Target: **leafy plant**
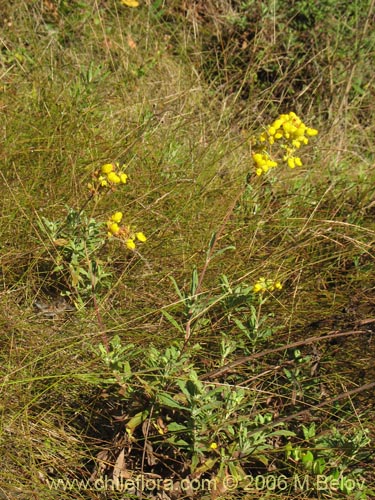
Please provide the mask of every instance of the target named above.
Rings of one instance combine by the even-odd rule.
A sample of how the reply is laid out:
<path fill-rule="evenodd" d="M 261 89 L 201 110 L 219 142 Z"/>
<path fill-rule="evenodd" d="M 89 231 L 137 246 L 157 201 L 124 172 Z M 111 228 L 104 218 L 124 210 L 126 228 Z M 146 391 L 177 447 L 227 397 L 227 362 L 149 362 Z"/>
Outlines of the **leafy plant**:
<path fill-rule="evenodd" d="M 126 184 L 127 176 L 117 164 L 104 164 L 101 169 L 94 172 L 92 181 L 88 186 L 91 194 L 79 210 L 68 208 L 68 213 L 65 219 L 60 221 L 52 221 L 43 216 L 38 222 L 39 227 L 53 247 L 54 263 L 51 272 L 57 279 L 63 295 L 71 295 L 77 306 L 82 307 L 94 294 L 98 294 L 110 285 L 111 272 L 106 269 L 105 261 L 101 257 L 101 253 L 109 239 L 121 241 L 127 249 L 134 251 L 136 247 L 135 241 L 145 242 L 146 238 L 142 232 L 135 232 L 133 228 L 127 225 L 120 225 L 123 217 L 122 212 L 116 212 L 105 222 L 98 222 L 95 218 L 86 216 L 84 209 L 90 201 L 100 199 L 103 193 L 113 191 L 120 185 Z"/>
<path fill-rule="evenodd" d="M 68 214 L 64 221 L 51 221 L 42 216 L 39 226 L 53 245 L 56 253 L 54 266 L 51 271 L 62 280 L 61 286 L 65 294 L 73 294 L 75 300 L 83 301 L 88 299 L 92 293 L 105 288 L 109 285 L 110 272 L 105 271 L 102 262 L 98 256 L 100 251 L 104 247 L 106 240 L 103 234 L 103 223 L 98 223 L 94 218 L 89 218 L 82 212 L 69 209 Z"/>

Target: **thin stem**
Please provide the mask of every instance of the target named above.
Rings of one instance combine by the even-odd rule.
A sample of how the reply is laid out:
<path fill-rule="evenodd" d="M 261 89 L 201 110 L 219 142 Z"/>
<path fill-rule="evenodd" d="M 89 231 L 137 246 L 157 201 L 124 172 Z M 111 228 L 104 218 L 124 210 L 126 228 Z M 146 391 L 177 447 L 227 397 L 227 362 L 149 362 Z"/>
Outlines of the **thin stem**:
<path fill-rule="evenodd" d="M 86 247 L 86 257 L 88 264 L 88 268 L 90 273 L 91 289 L 91 293 L 95 312 L 99 328 L 103 343 L 107 353 L 110 353 L 110 348 L 108 338 L 107 336 L 103 319 L 101 315 L 95 292 L 95 277 Z"/>
<path fill-rule="evenodd" d="M 218 231 L 215 235 L 213 242 L 210 248 L 206 258 L 205 263 L 199 277 L 198 283 L 194 294 L 196 298 L 199 294 L 202 287 L 203 281 L 215 251 L 217 244 L 232 213 L 235 208 L 238 201 L 243 194 L 246 188 L 241 188 L 241 189 L 230 206 Z M 190 338 L 191 334 L 191 330 L 192 322 L 196 319 L 192 315 L 188 320 L 186 324 L 185 331 L 185 341 L 183 351 Z"/>
<path fill-rule="evenodd" d="M 201 380 L 207 380 L 219 377 L 227 373 L 236 367 L 267 355 L 295 348 L 302 346 L 342 337 L 358 334 L 364 334 L 368 332 L 365 330 L 353 330 L 345 332 L 333 332 L 329 335 L 312 337 L 281 346 L 276 348 L 272 348 L 264 351 L 247 356 L 242 356 L 229 363 L 222 367 L 205 374 L 201 378 Z"/>

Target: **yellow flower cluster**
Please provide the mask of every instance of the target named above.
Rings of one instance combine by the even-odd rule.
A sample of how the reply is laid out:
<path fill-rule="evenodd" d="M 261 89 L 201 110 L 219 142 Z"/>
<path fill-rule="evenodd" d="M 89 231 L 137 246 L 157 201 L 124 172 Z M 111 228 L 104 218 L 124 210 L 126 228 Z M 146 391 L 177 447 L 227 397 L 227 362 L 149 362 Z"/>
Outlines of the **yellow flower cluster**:
<path fill-rule="evenodd" d="M 270 168 L 275 167 L 278 165 L 276 161 L 272 160 L 269 156 L 267 152 L 262 152 L 264 153 L 257 153 L 253 154 L 253 159 L 256 166 L 256 171 L 257 175 L 259 175 L 264 172 L 265 174 L 269 169 Z"/>
<path fill-rule="evenodd" d="M 94 172 L 93 177 L 94 182 L 89 184 L 88 186 L 92 194 L 97 194 L 104 188 L 113 188 L 117 185 L 122 184 L 126 184 L 128 178 L 127 174 L 123 172 L 124 167 L 123 165 L 121 170 L 118 162 L 114 163 L 108 163 L 103 165 L 101 169 Z"/>
<path fill-rule="evenodd" d="M 123 216 L 123 212 L 115 212 L 109 219 L 107 222 L 108 238 L 114 237 L 114 236 L 120 239 L 125 243 L 126 247 L 130 250 L 135 250 L 136 246 L 135 241 L 144 242 L 148 239 L 142 232 L 133 232 L 131 228 L 127 226 L 120 226 Z"/>
<path fill-rule="evenodd" d="M 256 293 L 263 293 L 267 291 L 272 292 L 276 290 L 280 290 L 282 289 L 282 285 L 280 281 L 270 280 L 271 279 L 266 279 L 262 277 L 257 280 L 257 281 L 253 287 L 253 292 Z"/>
<path fill-rule="evenodd" d="M 298 149 L 303 144 L 308 144 L 308 139 L 306 136 L 314 136 L 318 134 L 317 130 L 306 126 L 302 121 L 293 111 L 288 114 L 281 114 L 278 119 L 274 121 L 272 125 L 268 127 L 267 131 L 262 133 L 260 137 L 260 141 L 263 142 L 267 140 L 272 145 L 277 140 L 284 138 L 290 142 L 292 146 Z"/>
<path fill-rule="evenodd" d="M 303 145 L 307 145 L 310 137 L 318 135 L 318 130 L 306 126 L 302 121 L 293 111 L 288 114 L 282 114 L 261 134 L 256 142 L 256 151 L 253 155 L 253 159 L 255 166 L 257 176 L 267 172 L 269 168 L 277 166 L 277 162 L 272 159 L 266 148 L 266 142 L 271 146 L 279 140 L 280 147 L 286 151 L 282 159 L 290 168 L 294 168 L 298 166 L 302 166 L 302 161 L 299 156 L 295 156 L 295 152 Z"/>

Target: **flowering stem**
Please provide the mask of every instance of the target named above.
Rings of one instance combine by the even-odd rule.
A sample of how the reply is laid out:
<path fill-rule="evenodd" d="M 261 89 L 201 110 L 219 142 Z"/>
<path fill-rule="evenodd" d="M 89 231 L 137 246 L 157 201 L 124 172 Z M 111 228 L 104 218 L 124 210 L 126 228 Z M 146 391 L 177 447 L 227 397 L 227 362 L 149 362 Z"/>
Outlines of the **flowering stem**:
<path fill-rule="evenodd" d="M 109 343 L 104 324 L 96 298 L 95 289 L 95 278 L 94 273 L 90 264 L 90 260 L 87 251 L 86 247 L 86 256 L 89 266 L 91 285 L 91 291 L 94 308 L 99 328 L 103 343 L 107 353 L 110 353 L 110 348 Z"/>
<path fill-rule="evenodd" d="M 106 333 L 104 324 L 99 308 L 94 290 L 92 290 L 92 297 L 95 311 L 100 331 L 104 347 L 105 347 L 107 353 L 111 352 L 110 351 L 110 348 L 108 338 Z"/>
<path fill-rule="evenodd" d="M 197 287 L 194 294 L 195 298 L 199 295 L 203 282 L 206 273 L 209 265 L 211 261 L 217 244 L 222 234 L 230 216 L 235 208 L 238 201 L 245 191 L 245 187 L 242 187 L 232 203 L 229 208 L 219 229 L 215 235 L 206 258 L 204 265 L 201 272 L 199 276 Z M 183 351 L 189 340 L 191 335 L 191 329 L 192 323 L 195 319 L 195 317 L 191 315 L 186 324 L 185 331 L 185 340 L 184 345 L 182 351 Z"/>

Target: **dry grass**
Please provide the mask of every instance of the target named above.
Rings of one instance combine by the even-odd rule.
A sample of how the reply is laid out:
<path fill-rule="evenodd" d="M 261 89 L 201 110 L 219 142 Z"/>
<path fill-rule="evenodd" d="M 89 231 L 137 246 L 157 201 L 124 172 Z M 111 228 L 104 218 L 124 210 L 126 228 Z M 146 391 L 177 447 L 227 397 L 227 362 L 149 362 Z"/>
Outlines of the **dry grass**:
<path fill-rule="evenodd" d="M 102 338 L 94 309 L 46 320 L 32 308 L 36 297 L 48 295 L 45 265 L 56 257 L 36 222 L 43 215 L 54 220 L 63 217 L 67 206 L 79 207 L 93 170 L 109 160 L 128 163 L 129 186 L 101 202 L 95 215 L 104 218 L 117 206 L 148 235 L 148 243 L 141 250 L 142 260 L 109 247 L 106 257 L 115 276 L 112 285 L 98 300 L 108 337 L 115 335 L 145 348 L 151 343 L 162 347 L 178 335 L 161 314 L 163 307 L 181 314 L 170 276 L 187 290 L 193 265 L 202 271 L 211 234 L 221 228 L 236 197 L 245 187 L 245 176 L 252 171 L 250 137 L 278 113 L 292 108 L 320 130 L 319 140 L 307 150 L 303 170 L 276 172 L 266 179 L 253 177 L 222 230 L 218 246 L 235 245 L 236 251 L 228 251 L 211 262 L 201 289 L 208 294 L 216 293 L 220 274 L 227 274 L 233 283 L 251 283 L 261 276 L 278 276 L 284 283 L 283 293 L 264 311 L 275 313 L 271 323 L 282 327 L 273 341 L 278 345 L 330 330 L 354 328 L 361 320 L 374 317 L 374 145 L 373 77 L 368 63 L 375 49 L 371 30 L 373 3 L 354 2 L 344 23 L 323 13 L 332 2 L 310 12 L 306 2 L 300 13 L 293 2 L 290 12 L 283 3 L 277 11 L 260 3 L 245 10 L 240 2 L 145 2 L 139 9 L 127 9 L 115 2 L 0 2 L 2 30 L 0 38 L 0 109 L 4 114 L 2 133 L 0 276 L 2 402 L 0 406 L 2 468 L 0 474 L 0 496 L 7 498 L 108 498 L 97 492 L 48 490 L 47 478 L 86 478 L 93 470 L 94 455 L 115 435 L 113 417 L 121 413 L 121 404 L 84 380 L 84 376 L 99 377 L 104 370 L 95 350 Z M 354 339 L 323 350 L 323 380 L 333 380 L 328 392 L 337 393 L 367 383 L 373 376 L 372 326 L 365 340 L 357 343 Z M 218 339 L 224 326 L 228 335 L 236 335 L 235 327 L 224 322 L 221 309 L 211 308 L 210 325 L 194 331 L 210 369 L 219 359 Z M 344 427 L 365 426 L 374 434 L 373 410 L 366 396 L 350 402 Z M 365 465 L 369 487 L 373 488 L 373 456 Z M 303 28 L 303 22 L 314 22 L 315 30 Z"/>

